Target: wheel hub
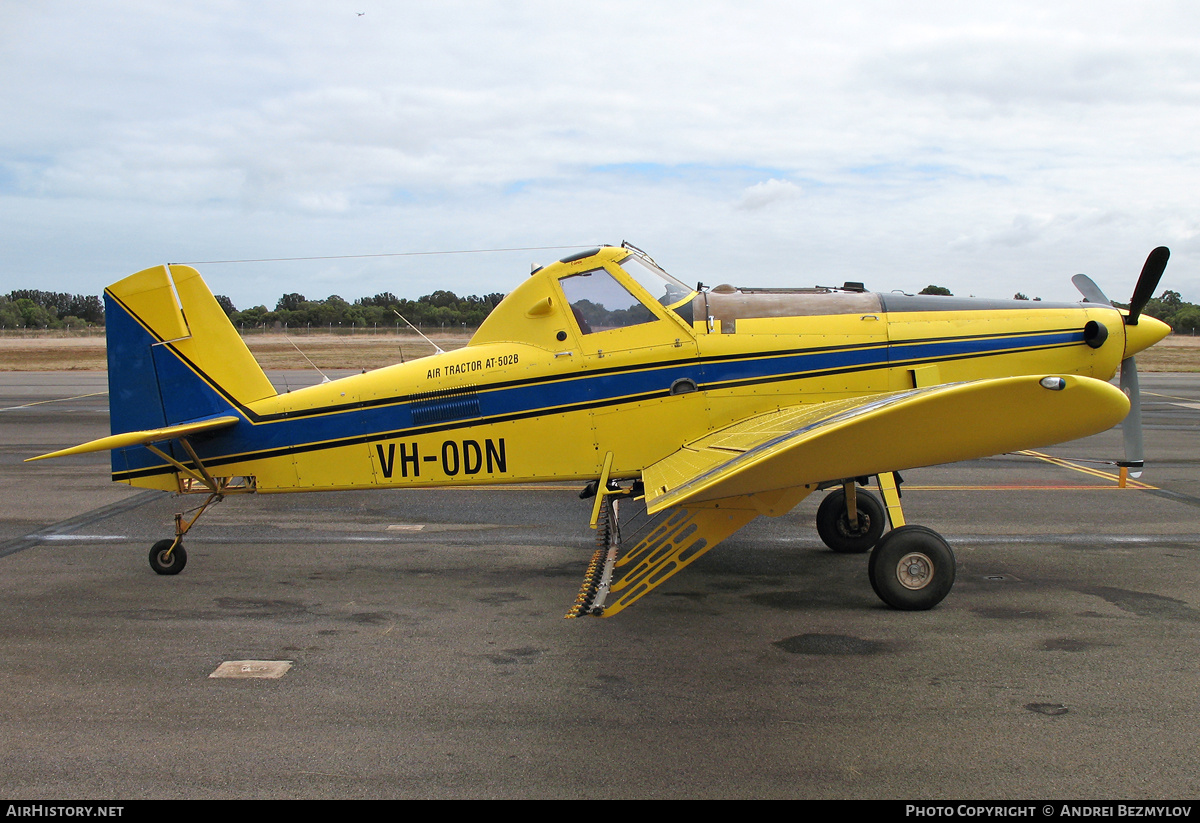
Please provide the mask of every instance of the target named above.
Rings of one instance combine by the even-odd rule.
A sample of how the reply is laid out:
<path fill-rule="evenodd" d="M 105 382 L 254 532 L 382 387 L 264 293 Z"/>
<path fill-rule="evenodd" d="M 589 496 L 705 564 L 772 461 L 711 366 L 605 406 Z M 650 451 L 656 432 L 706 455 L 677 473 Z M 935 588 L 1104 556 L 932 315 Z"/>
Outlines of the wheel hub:
<path fill-rule="evenodd" d="M 910 552 L 902 557 L 897 566 L 897 578 L 901 585 L 910 590 L 920 590 L 929 584 L 933 578 L 934 565 L 931 559 L 925 554 L 918 552 Z"/>
<path fill-rule="evenodd" d="M 865 535 L 870 531 L 871 523 L 870 516 L 864 512 L 859 510 L 857 520 L 858 528 L 852 528 L 847 515 L 843 514 L 837 523 L 839 532 L 846 537 L 859 537 Z"/>

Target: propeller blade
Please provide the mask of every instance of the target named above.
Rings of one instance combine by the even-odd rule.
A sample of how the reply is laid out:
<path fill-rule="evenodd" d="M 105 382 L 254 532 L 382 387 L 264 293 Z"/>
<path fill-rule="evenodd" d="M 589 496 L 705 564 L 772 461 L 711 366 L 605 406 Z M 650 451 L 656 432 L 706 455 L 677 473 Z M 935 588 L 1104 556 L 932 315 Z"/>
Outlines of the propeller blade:
<path fill-rule="evenodd" d="M 1077 274 L 1072 277 L 1072 282 L 1085 299 L 1085 302 L 1088 302 L 1112 306 L 1111 302 L 1089 276 L 1082 274 Z"/>
<path fill-rule="evenodd" d="M 1125 322 L 1129 325 L 1136 325 L 1143 309 L 1152 296 L 1161 278 L 1170 255 L 1169 248 L 1160 246 L 1154 249 L 1148 256 L 1131 298 L 1129 312 Z"/>
<path fill-rule="evenodd" d="M 1121 389 L 1130 400 L 1130 410 L 1122 425 L 1122 429 L 1125 451 L 1125 460 L 1118 464 L 1130 468 L 1130 476 L 1136 478 L 1141 476 L 1144 460 L 1143 440 L 1142 436 L 1140 390 L 1135 356 L 1122 360 L 1120 376 Z"/>

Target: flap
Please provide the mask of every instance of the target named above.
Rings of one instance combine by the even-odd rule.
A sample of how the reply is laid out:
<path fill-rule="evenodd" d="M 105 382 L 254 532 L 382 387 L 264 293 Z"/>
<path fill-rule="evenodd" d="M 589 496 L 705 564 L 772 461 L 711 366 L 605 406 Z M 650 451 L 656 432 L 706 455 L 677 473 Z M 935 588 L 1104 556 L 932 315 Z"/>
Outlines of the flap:
<path fill-rule="evenodd" d="M 1117 387 L 1090 377 L 1072 376 L 1024 376 L 959 383 L 822 403 L 799 405 L 748 418 L 692 442 L 643 471 L 647 510 L 652 513 L 668 507 L 904 469 L 972 459 L 1058 443 L 1102 432 L 1120 422 L 1129 411 L 1129 401 Z"/>

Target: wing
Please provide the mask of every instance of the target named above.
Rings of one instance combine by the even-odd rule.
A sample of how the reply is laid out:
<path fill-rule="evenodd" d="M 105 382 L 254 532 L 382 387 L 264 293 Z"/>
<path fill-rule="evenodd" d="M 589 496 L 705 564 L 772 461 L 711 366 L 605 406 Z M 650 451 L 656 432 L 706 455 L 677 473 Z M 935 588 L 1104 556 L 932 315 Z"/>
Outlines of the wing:
<path fill-rule="evenodd" d="M 170 440 L 186 436 L 233 426 L 242 419 L 236 416 L 228 415 L 155 429 L 121 433 L 98 439 L 76 446 L 26 459 L 26 462 L 43 459 L 121 448 L 134 445 L 142 445 Z"/>
<path fill-rule="evenodd" d="M 1101 432 L 1119 423 L 1129 411 L 1129 401 L 1119 389 L 1103 381 L 1081 376 L 1024 376 L 959 383 L 825 403 L 799 405 L 748 418 L 700 438 L 642 472 L 648 512 L 653 513 L 674 506 L 756 494 L 846 478 L 971 459 L 1062 442 Z"/>

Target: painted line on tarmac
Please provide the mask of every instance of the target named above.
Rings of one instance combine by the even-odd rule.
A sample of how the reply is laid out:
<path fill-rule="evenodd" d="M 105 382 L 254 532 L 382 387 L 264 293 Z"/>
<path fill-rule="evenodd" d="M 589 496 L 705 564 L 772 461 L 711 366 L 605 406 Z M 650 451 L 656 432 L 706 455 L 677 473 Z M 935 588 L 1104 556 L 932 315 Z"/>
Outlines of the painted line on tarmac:
<path fill-rule="evenodd" d="M 1143 396 L 1147 395 L 1151 396 L 1164 398 L 1172 400 L 1178 400 L 1182 401 L 1195 402 L 1195 398 L 1183 397 L 1159 393 L 1153 392 L 1142 392 Z"/>
<path fill-rule="evenodd" d="M 1196 548 L 1200 545 L 1200 534 L 1122 535 L 1087 533 L 1053 534 L 980 534 L 947 532 L 941 534 L 956 547 L 1015 545 L 1128 546 L 1145 546 L 1166 545 Z M 327 534 L 287 536 L 286 542 L 291 545 L 372 544 L 395 546 L 427 542 L 435 538 L 427 533 L 394 533 L 386 535 L 341 535 L 331 532 Z M 540 546 L 591 551 L 594 547 L 594 537 L 589 534 L 571 537 L 551 533 L 539 535 L 525 534 L 510 541 L 511 545 Z M 450 545 L 496 545 L 495 535 L 478 530 L 439 533 L 435 539 Z M 810 540 L 762 535 L 753 537 L 754 545 L 806 548 L 825 548 L 815 536 Z M 62 535 L 40 541 L 59 544 L 92 542 L 99 540 L 112 543 L 124 541 L 137 542 L 140 538 L 124 535 Z M 189 545 L 230 545 L 230 538 L 212 535 L 189 536 Z M 279 536 L 238 538 L 239 545 L 271 545 L 280 543 Z"/>
<path fill-rule="evenodd" d="M 0 543 L 0 559 L 38 545 L 49 540 L 59 540 L 68 539 L 71 534 L 79 529 L 96 523 L 113 516 L 136 508 L 166 496 L 168 492 L 157 490 L 147 490 L 125 499 L 59 522 L 21 537 Z"/>
<path fill-rule="evenodd" d="M 1200 540 L 1200 535 L 1192 534 L 1132 535 L 1092 534 L 1071 533 L 1067 534 L 1010 535 L 946 534 L 942 536 L 954 541 L 956 551 L 960 543 L 965 545 L 1046 544 L 1089 545 L 1157 545 L 1161 544 L 1186 545 L 1194 548 Z"/>
<path fill-rule="evenodd" d="M 1154 488 L 1146 491 L 1150 494 L 1169 500 L 1200 508 L 1200 498 L 1193 496 L 1181 493 L 1163 489 Z"/>
<path fill-rule="evenodd" d="M 107 505 L 0 544 L 0 558 L 49 542 L 113 542 L 136 539 L 126 535 L 100 535 L 74 534 L 77 530 L 160 499 L 169 493 L 158 490 L 147 490 L 121 501 Z M 908 491 L 1141 491 L 1169 500 L 1200 508 L 1200 498 L 1140 484 L 1140 488 L 1121 489 L 1115 485 L 1026 485 L 1006 484 L 984 485 L 906 485 Z M 978 543 L 1032 543 L 1037 542 L 1131 544 L 1176 543 L 1200 544 L 1200 535 L 1175 535 L 1129 536 L 1071 534 L 1067 535 L 1005 536 L 977 535 L 954 537 Z M 344 542 L 383 543 L 407 542 L 413 538 L 430 539 L 425 530 L 409 532 L 395 529 L 391 534 L 375 536 L 352 535 L 336 538 Z M 441 487 L 450 490 L 505 491 L 549 490 L 574 491 L 572 487 L 563 485 L 515 484 L 486 487 L 480 486 Z M 197 536 L 194 540 L 200 542 L 228 542 L 223 538 Z M 324 537 L 298 541 L 320 543 L 329 542 Z"/>
<path fill-rule="evenodd" d="M 1123 489 L 1116 485 L 1060 484 L 998 484 L 976 485 L 919 485 L 906 482 L 903 486 L 903 491 L 1088 491 L 1145 491 L 1150 492 L 1159 490 L 1153 487 L 1130 487 Z"/>
<path fill-rule="evenodd" d="M 43 535 L 38 539 L 42 542 L 107 542 L 123 541 L 131 539 L 126 535 L 101 535 L 79 534 L 48 534 Z"/>
<path fill-rule="evenodd" d="M 1039 452 L 1031 450 L 1023 450 L 1016 454 L 1034 457 L 1054 465 L 1070 469 L 1115 483 L 1119 483 L 1119 474 L 1082 465 L 1077 462 L 1055 457 Z M 1139 490 L 1149 490 L 1157 488 L 1150 485 L 1129 478 L 1126 484 L 1128 488 Z"/>
<path fill-rule="evenodd" d="M 48 400 L 34 402 L 17 406 L 0 408 L 0 412 L 10 411 L 24 409 L 45 404 L 100 396 L 107 395 L 108 391 L 85 394 L 63 398 L 56 398 Z"/>
<path fill-rule="evenodd" d="M 908 491 L 942 491 L 946 492 L 961 491 L 995 492 L 1016 491 L 1073 491 L 1096 492 L 1140 492 L 1167 500 L 1198 508 L 1200 508 L 1200 497 L 1150 486 L 1132 487 L 1123 489 L 1118 486 L 1070 485 L 961 485 L 923 485 L 905 484 L 904 489 Z"/>
<path fill-rule="evenodd" d="M 1138 491 L 1142 491 L 1157 497 L 1195 507 L 1200 508 L 1200 498 L 1179 492 L 1172 491 L 1153 486 L 1130 478 L 1127 482 L 1127 489 Z M 1033 456 L 1059 466 L 1070 468 L 1083 473 L 1115 482 L 1119 482 L 1118 475 L 1089 467 L 1077 465 L 1071 461 L 1052 457 L 1031 450 L 1018 453 Z M 1126 490 L 1117 485 L 1112 486 L 1094 487 L 1082 486 L 1076 487 L 1081 489 L 1092 488 L 1099 490 Z"/>

